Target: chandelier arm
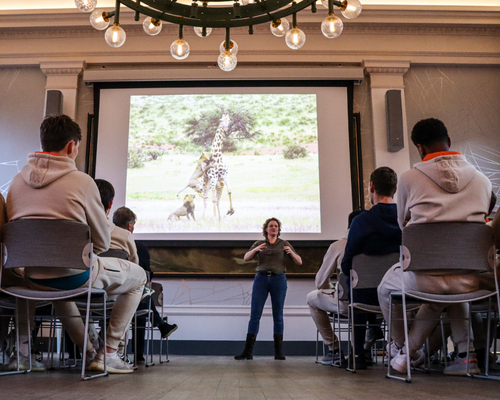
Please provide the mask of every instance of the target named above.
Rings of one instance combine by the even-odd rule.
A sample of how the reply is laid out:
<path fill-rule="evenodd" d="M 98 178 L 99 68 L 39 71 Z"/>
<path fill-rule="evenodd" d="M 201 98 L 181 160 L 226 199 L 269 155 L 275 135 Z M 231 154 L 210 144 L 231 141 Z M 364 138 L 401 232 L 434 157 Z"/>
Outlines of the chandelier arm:
<path fill-rule="evenodd" d="M 120 5 L 121 5 L 119 0 L 116 0 L 115 10 L 114 23 L 115 25 L 119 25 L 120 9 Z"/>
<path fill-rule="evenodd" d="M 188 6 L 167 0 L 160 4 L 151 0 L 143 0 L 140 2 L 148 5 L 152 5 L 155 7 L 146 7 L 141 4 L 137 4 L 134 0 L 118 0 L 118 2 L 133 10 L 145 15 L 171 23 L 192 26 L 216 28 L 235 27 L 245 27 L 251 25 L 256 25 L 264 23 L 296 13 L 311 5 L 315 0 L 303 0 L 295 4 L 290 5 L 291 0 L 268 0 L 264 3 L 267 7 L 263 11 L 260 4 L 253 4 L 240 7 L 241 11 L 241 18 L 233 18 L 233 7 L 203 7 L 198 13 L 197 18 L 191 18 L 191 5 Z"/>

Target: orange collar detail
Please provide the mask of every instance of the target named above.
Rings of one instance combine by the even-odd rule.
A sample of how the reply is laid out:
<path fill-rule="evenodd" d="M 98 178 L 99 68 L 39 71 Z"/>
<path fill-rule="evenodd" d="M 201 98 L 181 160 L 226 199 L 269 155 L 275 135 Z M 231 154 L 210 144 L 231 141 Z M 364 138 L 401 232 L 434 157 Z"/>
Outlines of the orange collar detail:
<path fill-rule="evenodd" d="M 42 154 L 47 154 L 49 155 L 61 157 L 61 155 L 59 154 L 48 152 L 39 151 L 35 151 L 35 153 Z"/>
<path fill-rule="evenodd" d="M 461 153 L 460 152 L 450 151 L 442 151 L 440 152 L 431 153 L 427 155 L 426 155 L 422 161 L 428 161 L 434 159 L 434 158 L 446 155 L 461 155 Z"/>

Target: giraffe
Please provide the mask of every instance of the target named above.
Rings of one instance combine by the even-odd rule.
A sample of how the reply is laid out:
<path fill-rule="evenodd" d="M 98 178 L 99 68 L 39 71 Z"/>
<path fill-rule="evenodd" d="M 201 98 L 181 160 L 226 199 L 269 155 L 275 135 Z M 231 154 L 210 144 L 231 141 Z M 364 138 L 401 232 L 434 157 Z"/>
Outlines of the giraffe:
<path fill-rule="evenodd" d="M 232 215 L 235 211 L 232 206 L 231 191 L 229 186 L 228 173 L 228 168 L 224 163 L 222 157 L 222 146 L 229 124 L 229 117 L 228 113 L 224 111 L 214 138 L 212 142 L 211 153 L 213 162 L 212 163 L 212 167 L 206 171 L 203 178 L 204 216 L 207 204 L 209 191 L 212 191 L 212 200 L 214 207 L 214 213 L 218 218 L 220 223 L 220 213 L 219 204 L 224 186 L 228 187 L 227 188 L 230 203 L 230 207 L 226 215 Z"/>

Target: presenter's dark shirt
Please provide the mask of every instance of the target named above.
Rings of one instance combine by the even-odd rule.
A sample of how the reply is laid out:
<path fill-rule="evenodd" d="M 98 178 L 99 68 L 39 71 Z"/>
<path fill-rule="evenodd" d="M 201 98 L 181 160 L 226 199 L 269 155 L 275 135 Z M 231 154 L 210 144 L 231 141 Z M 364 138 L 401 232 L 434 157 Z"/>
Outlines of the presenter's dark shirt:
<path fill-rule="evenodd" d="M 258 262 L 256 271 L 270 271 L 276 274 L 286 272 L 286 263 L 292 258 L 284 251 L 284 246 L 289 246 L 294 253 L 297 253 L 288 241 L 278 238 L 274 244 L 270 244 L 268 240 L 260 240 L 256 242 L 251 246 L 250 251 L 266 242 L 267 248 L 257 253 L 254 257 L 258 257 Z"/>

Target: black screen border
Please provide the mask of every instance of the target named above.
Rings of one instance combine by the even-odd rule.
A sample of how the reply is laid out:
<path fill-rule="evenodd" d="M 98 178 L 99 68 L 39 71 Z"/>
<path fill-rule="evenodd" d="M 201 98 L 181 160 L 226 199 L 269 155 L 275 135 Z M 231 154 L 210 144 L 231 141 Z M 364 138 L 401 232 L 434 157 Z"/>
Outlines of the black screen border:
<path fill-rule="evenodd" d="M 347 95 L 350 163 L 352 206 L 352 210 L 363 209 L 364 202 L 361 141 L 360 132 L 360 113 L 354 114 L 354 80 L 269 80 L 253 80 L 243 81 L 239 80 L 191 81 L 138 81 L 116 82 L 93 82 L 94 108 L 92 122 L 90 129 L 91 135 L 87 143 L 87 154 L 85 166 L 85 170 L 91 177 L 95 178 L 99 119 L 100 99 L 101 90 L 109 89 L 162 88 L 204 88 L 247 87 L 346 87 Z M 248 241 L 236 240 L 140 240 L 148 247 L 220 247 L 229 248 L 240 247 L 243 243 L 246 247 Z M 311 247 L 326 247 L 333 241 L 323 240 L 301 240 L 299 245 Z"/>

